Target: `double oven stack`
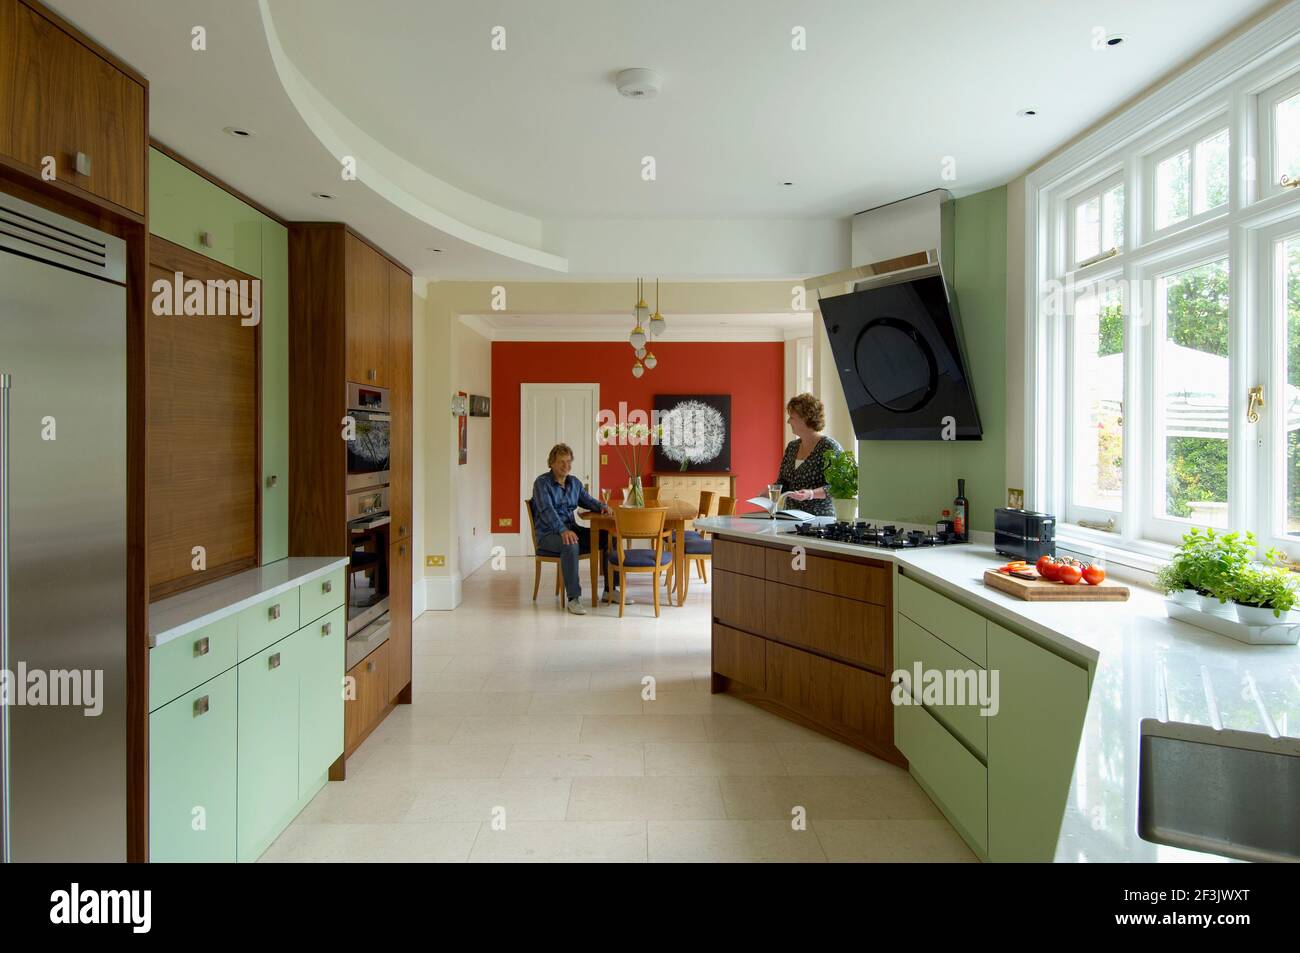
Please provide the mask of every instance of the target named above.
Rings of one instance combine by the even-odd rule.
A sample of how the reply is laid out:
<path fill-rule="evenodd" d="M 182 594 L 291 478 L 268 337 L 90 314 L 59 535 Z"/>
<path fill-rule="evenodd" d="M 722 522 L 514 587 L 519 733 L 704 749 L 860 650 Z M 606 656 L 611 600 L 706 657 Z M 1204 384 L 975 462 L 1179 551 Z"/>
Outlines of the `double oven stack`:
<path fill-rule="evenodd" d="M 355 429 L 353 438 L 347 441 L 347 468 L 346 497 L 349 545 L 347 620 L 348 630 L 346 665 L 350 669 L 389 637 L 389 626 L 390 454 L 391 415 L 388 389 L 349 383 L 347 399 L 348 414 Z"/>

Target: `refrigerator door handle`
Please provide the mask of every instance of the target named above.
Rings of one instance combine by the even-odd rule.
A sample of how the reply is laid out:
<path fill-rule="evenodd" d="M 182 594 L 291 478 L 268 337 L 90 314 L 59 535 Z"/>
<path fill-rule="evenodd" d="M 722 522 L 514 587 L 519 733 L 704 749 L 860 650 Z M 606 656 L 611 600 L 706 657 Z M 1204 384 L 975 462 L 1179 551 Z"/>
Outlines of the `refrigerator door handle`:
<path fill-rule="evenodd" d="M 9 497 L 10 493 L 9 448 L 11 375 L 0 373 L 0 671 L 12 671 L 10 659 L 9 590 Z M 0 859 L 4 864 L 12 861 L 10 811 L 11 790 L 10 777 L 10 718 L 8 705 L 0 704 Z"/>

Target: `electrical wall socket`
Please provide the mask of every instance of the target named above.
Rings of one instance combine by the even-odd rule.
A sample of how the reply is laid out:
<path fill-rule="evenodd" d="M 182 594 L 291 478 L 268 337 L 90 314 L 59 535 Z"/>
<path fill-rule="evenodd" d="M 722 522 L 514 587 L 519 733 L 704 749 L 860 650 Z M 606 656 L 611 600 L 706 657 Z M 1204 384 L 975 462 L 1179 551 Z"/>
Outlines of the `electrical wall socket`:
<path fill-rule="evenodd" d="M 513 518 L 503 517 L 498 519 L 498 527 L 511 527 L 513 524 Z"/>
<path fill-rule="evenodd" d="M 425 564 L 426 568 L 439 568 L 445 566 L 445 555 L 426 555 L 426 559 Z"/>

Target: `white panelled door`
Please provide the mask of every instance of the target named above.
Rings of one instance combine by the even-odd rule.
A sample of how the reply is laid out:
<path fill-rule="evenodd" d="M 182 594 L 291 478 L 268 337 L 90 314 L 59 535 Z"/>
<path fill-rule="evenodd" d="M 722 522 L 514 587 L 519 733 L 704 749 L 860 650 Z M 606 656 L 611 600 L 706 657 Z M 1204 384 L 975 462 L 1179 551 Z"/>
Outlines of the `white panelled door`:
<path fill-rule="evenodd" d="M 599 394 L 599 384 L 546 384 L 526 383 L 521 385 L 521 441 L 520 554 L 532 555 L 534 542 L 528 537 L 528 516 L 524 502 L 531 494 L 532 485 L 537 476 L 547 470 L 547 454 L 556 443 L 566 443 L 572 448 L 574 455 L 572 474 L 582 481 L 593 497 L 599 494 L 599 452 L 596 429 Z"/>

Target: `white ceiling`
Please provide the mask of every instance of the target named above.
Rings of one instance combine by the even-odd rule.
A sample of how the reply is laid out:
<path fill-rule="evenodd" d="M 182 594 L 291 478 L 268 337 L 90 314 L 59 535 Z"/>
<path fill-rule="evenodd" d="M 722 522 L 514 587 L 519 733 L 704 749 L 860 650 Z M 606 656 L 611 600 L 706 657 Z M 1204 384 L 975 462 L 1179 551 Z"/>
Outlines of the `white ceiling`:
<path fill-rule="evenodd" d="M 460 315 L 461 321 L 491 340 L 518 341 L 627 341 L 630 333 L 628 311 L 615 314 L 561 314 L 492 312 Z M 780 341 L 812 334 L 812 314 L 808 312 L 781 312 L 777 313 L 717 314 L 687 314 L 665 313 L 669 343 L 711 341 Z"/>
<path fill-rule="evenodd" d="M 1093 2 L 824 0 L 800 7 L 778 0 L 695 0 L 454 3 L 423 0 L 263 0 L 273 28 L 269 37 L 259 0 L 50 0 L 52 6 L 150 78 L 151 131 L 156 137 L 289 220 L 346 220 L 421 275 L 442 278 L 626 278 L 638 273 L 673 278 L 797 278 L 847 266 L 848 214 L 942 184 L 960 195 L 1003 183 L 1238 23 L 1268 5 L 1267 0 L 1097 0 Z M 625 101 L 611 86 L 614 71 L 648 65 L 664 73 L 664 91 L 653 101 Z M 338 154 L 363 156 L 362 181 L 340 182 Z M 1093 51 L 1093 27 L 1129 37 L 1119 50 Z M 640 159 L 649 153 L 658 161 L 657 182 L 641 181 Z M 208 28 L 208 51 L 189 48 L 194 24 Z M 238 141 L 220 131 L 231 124 L 254 129 L 256 138 Z M 790 30 L 806 27 L 808 51 L 790 50 Z M 507 51 L 490 50 L 490 29 L 505 26 Z M 945 156 L 955 159 L 956 180 L 939 177 Z M 1014 116 L 1024 106 L 1040 110 L 1032 121 Z M 311 197 L 314 190 L 334 193 L 332 203 Z"/>

